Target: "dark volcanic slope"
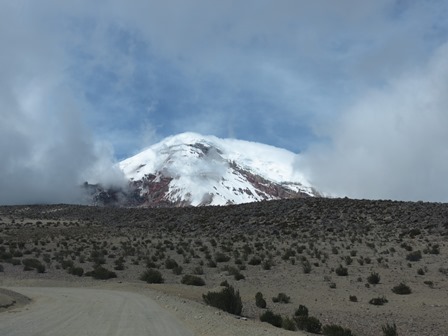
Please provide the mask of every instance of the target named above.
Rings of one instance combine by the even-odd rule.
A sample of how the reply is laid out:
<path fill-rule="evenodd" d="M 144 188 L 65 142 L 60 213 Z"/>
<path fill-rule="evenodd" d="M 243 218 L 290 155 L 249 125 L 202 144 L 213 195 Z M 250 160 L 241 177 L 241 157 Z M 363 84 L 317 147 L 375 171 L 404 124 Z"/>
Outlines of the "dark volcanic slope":
<path fill-rule="evenodd" d="M 222 232 L 242 232 L 249 233 L 261 230 L 274 231 L 287 231 L 299 228 L 320 231 L 325 230 L 332 231 L 347 230 L 351 232 L 361 231 L 366 232 L 373 226 L 384 225 L 384 229 L 401 229 L 405 231 L 414 228 L 425 228 L 430 233 L 437 232 L 443 235 L 448 233 L 448 204 L 437 203 L 383 201 L 314 198 L 261 202 L 239 205 L 220 207 L 203 207 L 142 209 L 128 208 L 109 208 L 69 205 L 59 205 L 7 206 L 0 207 L 0 216 L 4 217 L 10 215 L 19 216 L 24 218 L 54 220 L 79 220 L 86 224 L 105 224 L 113 226 L 126 226 L 182 232 L 192 232 L 199 230 L 204 234 L 218 234 Z"/>

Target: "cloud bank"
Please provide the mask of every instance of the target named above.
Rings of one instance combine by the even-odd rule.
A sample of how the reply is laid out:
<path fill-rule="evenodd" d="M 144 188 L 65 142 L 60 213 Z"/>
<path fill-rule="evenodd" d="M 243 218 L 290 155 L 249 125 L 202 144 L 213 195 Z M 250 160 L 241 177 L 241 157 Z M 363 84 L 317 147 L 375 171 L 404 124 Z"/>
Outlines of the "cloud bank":
<path fill-rule="evenodd" d="M 95 142 L 85 124 L 82 109 L 82 103 L 67 79 L 64 68 L 67 64 L 63 49 L 59 47 L 55 36 L 41 20 L 45 15 L 35 15 L 31 12 L 24 11 L 23 1 L 3 3 L 0 18 L 0 40 L 2 44 L 2 51 L 0 55 L 0 144 L 0 204 L 51 203 L 79 203 L 83 201 L 80 186 L 85 179 L 92 177 L 96 174 L 97 182 L 116 183 L 120 182 L 120 177 L 113 172 L 112 163 L 113 156 L 103 151 Z M 107 173 L 99 178 L 97 166 L 102 162 L 107 162 Z M 40 8 L 35 8 L 38 14 Z"/>
<path fill-rule="evenodd" d="M 123 159 L 166 136 L 186 131 L 191 131 L 266 143 L 296 152 L 306 152 L 296 167 L 306 170 L 319 188 L 334 194 L 354 197 L 447 200 L 443 175 L 447 162 L 443 148 L 446 102 L 442 93 L 446 86 L 445 44 L 448 40 L 448 4 L 445 0 L 417 1 L 382 0 L 365 2 L 354 0 L 329 1 L 259 0 L 236 1 L 180 0 L 93 1 L 18 0 L 3 3 L 0 13 L 0 157 L 0 203 L 74 202 L 79 199 L 77 185 L 83 181 L 121 183 L 120 172 L 109 168 L 116 159 Z"/>
<path fill-rule="evenodd" d="M 334 195 L 359 198 L 440 201 L 448 201 L 448 94 L 448 43 L 438 49 L 426 65 L 387 83 L 382 88 L 368 91 L 350 108 L 339 116 L 333 125 L 321 130 L 321 135 L 328 137 L 324 144 L 310 146 L 296 166 L 300 169 L 305 169 L 313 182 L 322 189 Z"/>

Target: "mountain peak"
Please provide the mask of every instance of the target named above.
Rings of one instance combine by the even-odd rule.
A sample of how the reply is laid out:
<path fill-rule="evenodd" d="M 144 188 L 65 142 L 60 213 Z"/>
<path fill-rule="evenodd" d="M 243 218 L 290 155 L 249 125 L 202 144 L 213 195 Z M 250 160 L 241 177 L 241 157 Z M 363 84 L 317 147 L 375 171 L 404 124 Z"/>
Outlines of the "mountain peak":
<path fill-rule="evenodd" d="M 218 205 L 235 204 L 274 199 L 314 196 L 318 194 L 304 177 L 295 171 L 293 167 L 297 155 L 289 151 L 271 146 L 254 142 L 232 139 L 223 139 L 213 136 L 204 136 L 190 131 L 169 137 L 147 148 L 138 154 L 119 163 L 120 168 L 128 179 L 141 204 L 146 206 L 165 205 Z"/>

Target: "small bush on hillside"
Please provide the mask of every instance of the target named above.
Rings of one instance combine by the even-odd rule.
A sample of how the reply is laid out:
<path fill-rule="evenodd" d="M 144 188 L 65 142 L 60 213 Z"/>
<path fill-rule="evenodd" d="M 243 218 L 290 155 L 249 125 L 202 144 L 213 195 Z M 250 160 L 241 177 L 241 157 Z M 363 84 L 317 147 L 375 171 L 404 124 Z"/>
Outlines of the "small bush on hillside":
<path fill-rule="evenodd" d="M 312 268 L 311 264 L 308 260 L 304 260 L 302 263 L 302 269 L 305 274 L 309 274 L 311 272 Z"/>
<path fill-rule="evenodd" d="M 44 273 L 45 271 L 45 266 L 37 259 L 31 258 L 27 258 L 29 259 L 24 259 L 23 258 L 22 263 L 24 266 L 24 271 L 27 271 L 35 269 L 38 273 Z"/>
<path fill-rule="evenodd" d="M 235 291 L 232 285 L 224 288 L 221 292 L 208 292 L 207 294 L 203 294 L 203 299 L 205 303 L 209 305 L 225 311 L 235 315 L 240 315 L 242 310 L 242 303 L 239 291 Z"/>
<path fill-rule="evenodd" d="M 170 258 L 167 258 L 165 261 L 165 268 L 168 269 L 173 269 L 178 266 L 178 263 L 174 260 Z"/>
<path fill-rule="evenodd" d="M 275 314 L 272 311 L 268 310 L 267 309 L 260 317 L 260 321 L 265 322 L 266 322 L 279 328 L 283 326 L 282 325 L 283 319 L 281 315 Z"/>
<path fill-rule="evenodd" d="M 358 300 L 357 296 L 354 295 L 350 295 L 349 298 L 350 301 L 353 302 L 358 302 Z"/>
<path fill-rule="evenodd" d="M 90 276 L 94 278 L 94 279 L 105 280 L 112 278 L 116 278 L 117 277 L 116 273 L 105 268 L 101 266 L 98 266 L 94 268 L 94 270 L 85 273 L 85 276 Z"/>
<path fill-rule="evenodd" d="M 348 274 L 348 269 L 344 267 L 341 265 L 339 265 L 339 267 L 335 269 L 336 274 L 339 276 L 347 276 Z"/>
<path fill-rule="evenodd" d="M 215 256 L 215 259 L 217 263 L 224 262 L 228 262 L 230 259 L 231 258 L 223 253 L 219 252 L 217 252 Z"/>
<path fill-rule="evenodd" d="M 262 261 L 259 257 L 255 256 L 251 258 L 248 262 L 249 265 L 254 265 L 252 266 L 259 265 L 260 265 Z"/>
<path fill-rule="evenodd" d="M 70 274 L 75 275 L 81 277 L 84 273 L 84 269 L 81 267 L 71 267 L 68 272 Z"/>
<path fill-rule="evenodd" d="M 140 276 L 140 280 L 144 281 L 148 283 L 162 283 L 165 281 L 164 280 L 161 273 L 157 270 L 153 269 L 148 269 Z"/>
<path fill-rule="evenodd" d="M 321 332 L 322 327 L 321 323 L 317 318 L 308 316 L 296 316 L 298 317 L 294 317 L 297 327 L 300 330 L 306 331 L 308 332 L 317 334 Z"/>
<path fill-rule="evenodd" d="M 299 308 L 296 310 L 294 315 L 297 316 L 303 316 L 307 317 L 309 312 L 307 307 L 303 305 L 299 305 Z"/>
<path fill-rule="evenodd" d="M 280 293 L 276 296 L 278 297 L 273 297 L 272 300 L 275 303 L 289 303 L 291 298 L 284 293 Z"/>
<path fill-rule="evenodd" d="M 396 293 L 394 294 L 404 295 L 411 294 L 412 291 L 411 291 L 410 287 L 403 283 L 400 283 L 400 284 L 392 288 L 392 292 Z"/>
<path fill-rule="evenodd" d="M 256 304 L 257 307 L 262 308 L 266 308 L 267 304 L 261 292 L 257 292 L 255 296 Z"/>
<path fill-rule="evenodd" d="M 382 328 L 383 336 L 396 336 L 398 335 L 397 331 L 397 327 L 396 327 L 395 323 L 391 325 L 387 324 L 382 326 Z"/>
<path fill-rule="evenodd" d="M 342 326 L 336 325 L 325 325 L 322 329 L 322 334 L 326 336 L 353 336 L 353 334 L 350 329 L 344 328 Z"/>
<path fill-rule="evenodd" d="M 284 317 L 282 320 L 282 322 L 281 327 L 286 330 L 292 331 L 296 331 L 297 327 L 296 328 L 296 324 L 294 320 L 288 317 Z"/>
<path fill-rule="evenodd" d="M 173 268 L 172 272 L 173 270 L 173 274 L 178 275 L 182 274 L 183 270 L 183 267 L 179 265 L 180 266 L 178 266 L 174 268 Z"/>
<path fill-rule="evenodd" d="M 422 256 L 422 254 L 420 250 L 409 253 L 406 257 L 406 258 L 408 261 L 415 262 L 421 260 Z"/>
<path fill-rule="evenodd" d="M 370 274 L 367 278 L 368 283 L 374 285 L 378 284 L 380 281 L 380 277 L 378 273 L 374 272 Z"/>
<path fill-rule="evenodd" d="M 203 286 L 205 285 L 205 281 L 200 277 L 193 275 L 184 275 L 184 276 L 181 281 L 182 284 L 190 285 L 195 286 Z"/>
<path fill-rule="evenodd" d="M 389 301 L 384 297 L 378 297 L 376 298 L 372 298 L 369 302 L 369 304 L 376 305 L 383 305 Z"/>
<path fill-rule="evenodd" d="M 4 267 L 1 263 L 0 266 L 0 272 L 4 272 Z"/>

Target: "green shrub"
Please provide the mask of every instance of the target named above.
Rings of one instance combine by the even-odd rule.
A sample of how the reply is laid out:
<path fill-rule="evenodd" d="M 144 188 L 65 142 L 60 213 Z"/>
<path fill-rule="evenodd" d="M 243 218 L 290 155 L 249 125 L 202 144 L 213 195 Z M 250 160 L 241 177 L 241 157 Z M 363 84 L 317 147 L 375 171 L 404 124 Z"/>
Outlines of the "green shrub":
<path fill-rule="evenodd" d="M 299 308 L 296 310 L 294 315 L 297 316 L 303 316 L 307 317 L 309 312 L 307 307 L 303 305 L 299 305 Z"/>
<path fill-rule="evenodd" d="M 116 273 L 107 269 L 102 266 L 96 266 L 93 271 L 88 272 L 84 275 L 88 276 L 92 276 L 94 279 L 105 280 L 112 278 L 116 278 L 117 277 Z"/>
<path fill-rule="evenodd" d="M 280 293 L 276 296 L 278 297 L 273 297 L 272 300 L 275 303 L 279 302 L 280 303 L 289 303 L 291 298 L 284 293 Z"/>
<path fill-rule="evenodd" d="M 403 283 L 400 283 L 400 284 L 392 288 L 392 292 L 396 293 L 394 294 L 404 295 L 411 294 L 411 292 L 412 292 L 410 287 Z"/>
<path fill-rule="evenodd" d="M 409 261 L 415 262 L 421 260 L 422 256 L 422 254 L 420 250 L 416 251 L 414 251 L 410 253 L 406 256 L 406 259 Z"/>
<path fill-rule="evenodd" d="M 84 269 L 81 267 L 71 267 L 69 270 L 69 274 L 75 275 L 81 277 L 84 273 Z"/>
<path fill-rule="evenodd" d="M 255 296 L 256 304 L 257 307 L 262 308 L 266 308 L 267 304 L 261 292 L 257 292 Z"/>
<path fill-rule="evenodd" d="M 321 332 L 322 327 L 321 323 L 317 318 L 308 316 L 295 316 L 294 319 L 299 330 L 307 331 L 308 332 L 317 334 Z"/>
<path fill-rule="evenodd" d="M 309 274 L 311 272 L 312 268 L 311 264 L 308 260 L 304 260 L 302 263 L 302 269 L 305 274 Z"/>
<path fill-rule="evenodd" d="M 282 320 L 282 322 L 281 327 L 286 330 L 295 331 L 296 331 L 296 324 L 294 320 L 288 317 L 284 317 Z"/>
<path fill-rule="evenodd" d="M 182 274 L 183 270 L 183 267 L 181 266 L 175 266 L 177 267 L 173 268 L 173 272 L 175 275 L 179 275 Z"/>
<path fill-rule="evenodd" d="M 274 326 L 279 328 L 283 326 L 282 325 L 283 319 L 281 315 L 275 314 L 272 311 L 268 310 L 267 309 L 260 317 L 260 321 L 269 323 L 270 324 Z"/>
<path fill-rule="evenodd" d="M 367 278 L 368 283 L 374 285 L 378 284 L 380 281 L 380 277 L 378 273 L 374 272 L 370 274 Z"/>
<path fill-rule="evenodd" d="M 165 260 L 165 268 L 168 269 L 173 269 L 178 266 L 178 263 L 174 260 L 170 258 L 169 258 Z"/>
<path fill-rule="evenodd" d="M 24 266 L 24 271 L 29 271 L 34 269 L 39 273 L 44 273 L 45 271 L 45 266 L 37 259 L 32 258 L 22 259 L 22 263 Z"/>
<path fill-rule="evenodd" d="M 344 328 L 342 326 L 336 325 L 325 325 L 322 329 L 322 334 L 326 336 L 353 336 L 353 334 L 350 329 Z"/>
<path fill-rule="evenodd" d="M 224 288 L 221 292 L 208 292 L 207 294 L 203 294 L 203 299 L 205 303 L 209 305 L 225 311 L 235 315 L 240 315 L 242 310 L 242 303 L 239 291 L 235 291 L 232 285 Z"/>
<path fill-rule="evenodd" d="M 350 301 L 353 302 L 358 302 L 357 296 L 353 295 L 350 295 L 349 298 Z"/>
<path fill-rule="evenodd" d="M 372 298 L 369 302 L 369 304 L 376 305 L 383 305 L 389 301 L 384 297 L 378 297 L 376 298 Z"/>
<path fill-rule="evenodd" d="M 215 259 L 217 263 L 224 262 L 228 262 L 230 259 L 231 258 L 223 253 L 219 252 L 218 251 L 215 255 Z"/>
<path fill-rule="evenodd" d="M 395 323 L 391 325 L 387 324 L 382 326 L 382 328 L 383 336 L 396 336 L 398 335 L 397 331 L 397 327 L 396 327 Z"/>
<path fill-rule="evenodd" d="M 255 256 L 251 258 L 248 262 L 249 266 L 250 265 L 256 266 L 254 265 L 260 265 L 262 261 L 260 257 Z"/>
<path fill-rule="evenodd" d="M 193 275 L 184 275 L 184 276 L 181 281 L 182 284 L 196 286 L 204 286 L 205 284 L 205 282 L 201 277 Z"/>
<path fill-rule="evenodd" d="M 335 269 L 336 274 L 339 276 L 347 276 L 348 274 L 348 269 L 344 267 L 341 265 L 339 265 L 339 267 Z"/>
<path fill-rule="evenodd" d="M 140 280 L 144 281 L 148 283 L 162 283 L 165 281 L 164 280 L 160 271 L 153 269 L 148 269 L 140 276 Z"/>

